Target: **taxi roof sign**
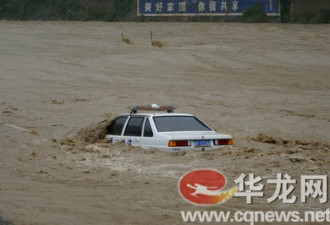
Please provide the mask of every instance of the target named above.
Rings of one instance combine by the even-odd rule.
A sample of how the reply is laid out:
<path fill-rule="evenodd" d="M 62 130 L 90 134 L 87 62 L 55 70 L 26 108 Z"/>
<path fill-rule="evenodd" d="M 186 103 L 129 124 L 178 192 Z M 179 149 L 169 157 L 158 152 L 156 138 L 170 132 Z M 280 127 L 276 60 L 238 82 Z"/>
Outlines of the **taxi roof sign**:
<path fill-rule="evenodd" d="M 149 111 L 167 111 L 169 113 L 173 112 L 176 107 L 177 106 L 171 105 L 162 105 L 160 106 L 156 104 L 149 104 L 147 105 L 132 105 L 128 107 L 130 109 L 131 113 L 137 113 L 138 110 Z"/>

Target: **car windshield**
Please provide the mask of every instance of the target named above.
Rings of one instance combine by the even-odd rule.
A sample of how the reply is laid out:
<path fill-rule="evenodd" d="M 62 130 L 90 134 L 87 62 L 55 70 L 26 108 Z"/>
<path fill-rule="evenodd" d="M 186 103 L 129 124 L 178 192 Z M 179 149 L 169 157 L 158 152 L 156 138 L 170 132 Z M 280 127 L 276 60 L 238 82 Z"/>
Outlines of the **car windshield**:
<path fill-rule="evenodd" d="M 211 131 L 211 129 L 206 125 L 195 117 L 193 116 L 159 116 L 153 118 L 158 131 L 159 132 L 167 132 L 186 131 Z"/>

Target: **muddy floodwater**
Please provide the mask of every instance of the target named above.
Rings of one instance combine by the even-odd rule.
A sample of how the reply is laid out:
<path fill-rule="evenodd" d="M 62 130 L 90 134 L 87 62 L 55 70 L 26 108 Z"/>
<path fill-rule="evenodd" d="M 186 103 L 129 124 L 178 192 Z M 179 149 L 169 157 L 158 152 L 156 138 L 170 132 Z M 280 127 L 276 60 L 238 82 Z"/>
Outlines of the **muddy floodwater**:
<path fill-rule="evenodd" d="M 308 197 L 307 202 L 302 202 L 301 195 L 301 175 L 324 175 L 329 178 L 330 158 L 330 25 L 256 24 L 226 23 L 113 23 L 91 22 L 16 22 L 0 21 L 0 216 L 16 225 L 147 224 L 184 224 L 179 211 L 229 211 L 248 210 L 267 211 L 271 210 L 286 211 L 327 210 L 329 202 L 321 204 L 319 198 Z M 219 132 L 232 134 L 234 142 L 233 147 L 204 152 L 200 151 L 180 152 L 173 154 L 116 144 L 110 145 L 104 141 L 104 127 L 116 114 L 128 112 L 127 105 L 149 103 L 178 105 L 176 112 L 190 113 L 195 115 Z M 179 179 L 188 172 L 199 168 L 206 168 L 221 171 L 227 178 L 226 188 L 234 187 L 234 181 L 242 174 L 253 174 L 262 178 L 264 197 L 254 197 L 252 204 L 247 204 L 245 197 L 235 197 L 222 204 L 206 207 L 191 204 L 182 198 L 178 190 Z M 286 174 L 296 181 L 294 190 L 288 197 L 297 196 L 296 203 L 284 204 L 280 198 L 270 203 L 266 201 L 274 195 L 276 187 L 267 180 L 276 179 L 277 173 Z M 152 30 L 155 46 L 151 45 L 150 34 Z"/>

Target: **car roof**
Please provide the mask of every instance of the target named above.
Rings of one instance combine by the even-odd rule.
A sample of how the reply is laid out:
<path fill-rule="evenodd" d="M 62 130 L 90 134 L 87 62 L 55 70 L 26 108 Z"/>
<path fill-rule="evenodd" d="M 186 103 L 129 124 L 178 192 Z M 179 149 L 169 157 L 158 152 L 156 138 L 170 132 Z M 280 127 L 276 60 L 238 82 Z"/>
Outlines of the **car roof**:
<path fill-rule="evenodd" d="M 118 115 L 121 116 L 148 116 L 152 117 L 157 116 L 195 116 L 191 114 L 179 113 L 165 113 L 161 112 L 163 113 L 154 112 L 150 113 L 152 112 L 147 112 L 145 113 L 125 113 Z"/>

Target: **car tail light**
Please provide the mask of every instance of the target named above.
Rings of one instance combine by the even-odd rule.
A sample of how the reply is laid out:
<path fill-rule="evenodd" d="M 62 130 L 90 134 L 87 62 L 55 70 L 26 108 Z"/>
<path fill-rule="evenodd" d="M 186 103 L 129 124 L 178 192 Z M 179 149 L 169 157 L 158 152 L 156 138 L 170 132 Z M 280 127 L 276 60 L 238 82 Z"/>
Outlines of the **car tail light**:
<path fill-rule="evenodd" d="M 189 146 L 189 144 L 187 140 L 170 140 L 168 144 L 169 147 L 180 147 Z"/>
<path fill-rule="evenodd" d="M 233 145 L 233 140 L 231 139 L 216 139 L 218 140 L 214 140 L 214 145 Z"/>

